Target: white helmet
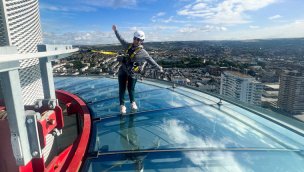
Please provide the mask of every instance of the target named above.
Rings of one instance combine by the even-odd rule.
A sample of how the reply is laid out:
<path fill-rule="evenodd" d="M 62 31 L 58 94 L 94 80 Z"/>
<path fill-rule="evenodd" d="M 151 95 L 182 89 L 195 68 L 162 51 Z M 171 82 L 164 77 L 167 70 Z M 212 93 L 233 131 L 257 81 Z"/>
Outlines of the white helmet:
<path fill-rule="evenodd" d="M 137 38 L 141 39 L 139 40 L 144 40 L 145 38 L 145 33 L 144 32 L 139 30 L 140 31 L 136 31 L 134 34 L 134 37 Z"/>

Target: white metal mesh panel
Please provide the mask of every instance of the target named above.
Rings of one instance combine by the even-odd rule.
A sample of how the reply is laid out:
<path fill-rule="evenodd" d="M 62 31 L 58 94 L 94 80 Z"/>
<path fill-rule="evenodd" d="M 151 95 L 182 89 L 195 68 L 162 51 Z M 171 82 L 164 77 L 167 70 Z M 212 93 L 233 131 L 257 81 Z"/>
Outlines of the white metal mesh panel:
<path fill-rule="evenodd" d="M 4 46 L 8 45 L 7 34 L 4 32 L 6 32 L 5 25 L 5 21 L 4 14 L 3 10 L 4 10 L 0 1 L 0 46 Z"/>
<path fill-rule="evenodd" d="M 44 158 L 44 162 L 46 162 L 48 160 L 49 156 L 51 153 L 52 148 L 54 143 L 55 138 L 52 134 L 48 134 L 46 137 L 46 146 L 42 149 L 42 153 Z"/>
<path fill-rule="evenodd" d="M 32 58 L 34 59 L 22 60 L 20 66 L 21 69 L 24 68 L 39 64 L 39 60 L 36 58 Z"/>
<path fill-rule="evenodd" d="M 42 35 L 41 28 L 39 11 L 38 0 L 14 0 L 13 2 L 9 0 L 4 0 L 4 5 L 7 22 L 8 33 L 7 33 L 10 39 L 10 45 L 17 46 L 18 51 L 21 53 L 32 53 L 37 52 L 37 44 L 42 43 Z"/>
<path fill-rule="evenodd" d="M 7 28 L 7 32 L 1 34 L 0 30 L 0 40 L 5 44 L 12 46 L 16 46 L 19 53 L 33 53 L 37 52 L 37 45 L 42 42 L 42 35 L 41 28 L 39 11 L 38 0 L 3 0 L 0 11 L 1 15 L 0 20 L 0 28 Z M 33 105 L 36 100 L 44 98 L 39 63 L 38 59 L 21 60 L 21 64 L 19 72 L 21 83 L 22 93 L 24 105 Z M 6 37 L 9 38 L 10 42 L 3 42 Z"/>
<path fill-rule="evenodd" d="M 38 59 L 32 59 L 28 60 L 25 60 L 21 62 L 21 68 L 19 71 L 21 86 L 24 105 L 33 105 L 37 99 L 43 99 L 44 97 L 42 83 L 40 70 L 39 63 L 38 65 L 39 61 Z"/>

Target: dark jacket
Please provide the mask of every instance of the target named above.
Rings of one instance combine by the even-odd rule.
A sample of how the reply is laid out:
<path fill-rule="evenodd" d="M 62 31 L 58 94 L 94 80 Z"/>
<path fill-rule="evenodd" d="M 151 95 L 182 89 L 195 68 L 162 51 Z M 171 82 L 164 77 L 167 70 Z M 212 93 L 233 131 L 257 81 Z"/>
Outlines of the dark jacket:
<path fill-rule="evenodd" d="M 138 51 L 134 57 L 135 58 L 128 59 L 128 57 L 123 57 L 121 56 L 117 58 L 117 61 L 121 62 L 122 64 L 120 68 L 119 69 L 119 74 L 123 74 L 121 73 L 124 72 L 132 76 L 137 74 L 135 72 L 134 74 L 131 70 L 134 65 L 138 66 L 139 67 L 139 71 L 143 71 L 145 66 L 147 62 L 160 70 L 161 68 L 162 67 L 158 65 L 148 53 L 145 49 L 142 48 L 142 49 Z M 125 50 L 129 50 L 128 49 L 130 45 L 131 44 L 124 40 L 118 32 L 119 31 L 115 31 L 115 34 L 117 38 L 118 39 Z M 131 49 L 135 50 L 136 47 L 132 45 L 132 47 Z"/>

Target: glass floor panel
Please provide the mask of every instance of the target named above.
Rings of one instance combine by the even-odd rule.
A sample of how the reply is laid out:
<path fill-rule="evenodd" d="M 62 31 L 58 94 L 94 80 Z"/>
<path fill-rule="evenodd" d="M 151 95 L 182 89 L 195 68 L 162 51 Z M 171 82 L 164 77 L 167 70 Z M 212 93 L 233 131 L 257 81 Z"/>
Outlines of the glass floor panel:
<path fill-rule="evenodd" d="M 244 171 L 293 171 L 304 171 L 304 135 L 293 131 L 287 127 L 263 117 L 253 111 L 246 110 L 242 105 L 235 105 L 223 100 L 221 106 L 217 105 L 219 98 L 187 88 L 179 87 L 173 89 L 172 84 L 167 85 L 149 81 L 138 82 L 136 86 L 136 101 L 139 108 L 137 112 L 131 112 L 126 90 L 126 97 L 127 115 L 123 116 L 119 115 L 118 84 L 117 79 L 104 78 L 64 77 L 54 78 L 56 88 L 65 90 L 77 95 L 85 101 L 90 110 L 93 121 L 91 138 L 86 161 L 82 169 L 84 171 L 141 171 L 141 170 L 154 172 L 165 171 L 229 171 L 233 172 Z"/>

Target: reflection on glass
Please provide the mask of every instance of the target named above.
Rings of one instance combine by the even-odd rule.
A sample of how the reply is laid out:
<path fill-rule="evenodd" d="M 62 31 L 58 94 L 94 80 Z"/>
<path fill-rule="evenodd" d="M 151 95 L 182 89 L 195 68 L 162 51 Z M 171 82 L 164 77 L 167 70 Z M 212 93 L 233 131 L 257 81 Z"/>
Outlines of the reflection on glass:
<path fill-rule="evenodd" d="M 143 160 L 143 164 L 145 171 L 154 172 L 164 171 L 169 172 L 222 172 L 265 172 L 273 171 L 280 172 L 303 172 L 303 157 L 294 152 L 284 152 L 276 151 L 272 152 L 266 151 L 214 151 L 183 151 L 157 152 L 151 152 L 143 154 L 141 156 L 146 155 L 145 159 Z M 106 170 L 111 171 L 136 171 L 136 166 L 134 161 L 126 160 L 126 155 L 120 154 L 112 155 L 101 156 L 95 159 L 89 159 L 84 166 L 84 171 L 93 172 L 98 172 Z"/>
<path fill-rule="evenodd" d="M 115 81 L 115 85 L 108 85 L 90 90 L 85 92 L 85 90 L 78 94 L 79 96 L 87 102 L 94 102 L 106 100 L 111 98 L 115 98 L 118 99 L 118 85 L 117 81 Z M 151 86 L 147 86 L 143 84 L 139 83 L 136 86 L 136 94 L 138 94 L 141 92 L 157 89 L 159 88 L 157 87 Z"/>
<path fill-rule="evenodd" d="M 89 80 L 89 81 L 67 87 L 63 88 L 66 90 L 73 93 L 88 92 L 93 91 L 95 89 L 111 86 L 111 85 L 114 86 L 117 82 L 112 79 L 97 79 L 95 80 Z"/>
<path fill-rule="evenodd" d="M 201 103 L 185 96 L 172 92 L 166 89 L 156 89 L 158 90 L 153 90 L 141 92 L 136 94 L 136 101 L 138 105 L 139 108 L 137 112 L 152 111 L 161 109 L 165 109 L 178 107 L 191 106 L 200 104 Z M 114 99 L 110 99 L 95 103 L 94 103 L 88 106 L 93 110 L 93 118 L 95 118 L 110 115 L 119 114 L 119 103 L 117 99 L 113 98 Z M 129 103 L 127 100 L 126 106 L 128 107 Z M 130 113 L 129 109 L 131 108 L 127 109 L 127 113 Z"/>
<path fill-rule="evenodd" d="M 278 131 L 270 130 L 266 128 L 256 128 L 247 124 L 207 105 L 203 106 L 199 105 L 194 107 L 188 107 L 149 112 L 139 113 L 135 114 L 136 118 L 132 123 L 122 123 L 118 117 L 104 119 L 94 124 L 93 133 L 92 138 L 97 138 L 104 141 L 96 147 L 93 139 L 91 143 L 95 150 L 91 149 L 88 151 L 104 151 L 100 148 L 106 146 L 108 147 L 107 151 L 128 151 L 138 149 L 133 145 L 126 146 L 119 142 L 115 141 L 119 134 L 126 135 L 125 132 L 137 133 L 134 142 L 141 150 L 146 149 L 152 149 L 156 147 L 152 143 L 159 145 L 157 149 L 182 149 L 186 148 L 205 149 L 246 149 L 273 150 L 280 149 L 284 150 L 301 149 L 301 147 L 294 144 L 293 148 L 288 146 L 294 143 L 292 142 L 294 141 L 284 142 L 289 140 L 281 140 L 284 136 Z M 272 135 L 277 135 L 277 137 L 273 139 Z M 134 138 L 128 136 L 127 138 Z"/>
<path fill-rule="evenodd" d="M 123 145 L 124 150 L 139 151 L 140 149 L 140 142 L 137 137 L 137 135 L 134 124 L 134 115 L 131 115 L 127 117 L 125 116 L 121 116 L 120 119 L 120 140 L 122 147 Z M 144 156 L 140 156 L 133 154 L 128 154 L 130 155 L 126 155 L 126 159 L 129 160 L 133 161 L 135 166 L 136 171 L 141 172 L 144 170 L 143 161 L 145 157 Z"/>
<path fill-rule="evenodd" d="M 88 78 L 78 77 L 80 78 L 74 77 L 69 77 L 69 78 L 62 80 L 58 81 L 58 83 L 56 83 L 56 89 L 63 89 L 63 90 L 67 87 L 74 87 L 78 85 L 76 84 L 79 84 L 90 81 L 91 79 L 92 81 L 92 78 Z"/>
<path fill-rule="evenodd" d="M 123 146 L 124 150 L 139 150 L 140 148 L 140 144 L 137 138 L 137 135 L 135 131 L 134 120 L 134 115 L 130 115 L 127 119 L 125 116 L 121 116 L 120 119 L 120 130 L 121 138 L 120 136 L 121 145 Z"/>
<path fill-rule="evenodd" d="M 304 149 L 304 138 L 301 136 L 279 125 L 273 124 L 273 122 L 265 119 L 253 113 L 234 105 L 228 104 L 221 106 L 220 111 L 221 111 L 227 114 L 236 118 L 240 121 L 241 121 L 247 125 L 249 125 L 257 130 L 259 130 L 267 135 L 273 137 L 271 138 L 279 139 L 281 143 L 282 143 L 287 147 L 297 149 Z M 230 126 L 226 127 L 229 128 L 236 130 L 233 132 L 245 132 L 240 128 L 235 128 L 233 127 L 234 125 Z"/>
<path fill-rule="evenodd" d="M 68 79 L 70 77 L 54 77 L 54 81 L 55 85 L 61 81 L 64 80 Z"/>

